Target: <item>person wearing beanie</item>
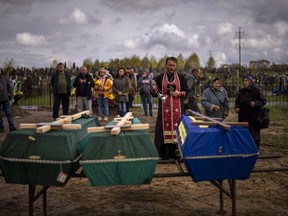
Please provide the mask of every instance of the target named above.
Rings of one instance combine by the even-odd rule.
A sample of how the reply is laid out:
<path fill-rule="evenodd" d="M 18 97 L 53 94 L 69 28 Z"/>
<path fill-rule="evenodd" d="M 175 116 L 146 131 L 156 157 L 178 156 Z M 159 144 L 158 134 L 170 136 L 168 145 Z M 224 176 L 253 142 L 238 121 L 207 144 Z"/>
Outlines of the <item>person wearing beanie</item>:
<path fill-rule="evenodd" d="M 238 113 L 238 122 L 248 122 L 248 129 L 251 135 L 252 136 L 257 147 L 259 150 L 260 144 L 260 130 L 257 118 L 259 116 L 261 108 L 266 104 L 266 100 L 260 89 L 255 86 L 253 78 L 247 75 L 242 78 L 243 84 L 244 87 L 239 91 L 236 97 L 235 104 L 235 112 Z"/>
<path fill-rule="evenodd" d="M 229 101 L 227 92 L 225 88 L 221 86 L 222 84 L 220 78 L 217 77 L 213 79 L 211 87 L 206 88 L 203 92 L 201 99 L 201 104 L 202 106 L 205 110 L 205 115 L 209 116 L 209 117 L 225 119 L 228 115 L 229 109 Z"/>

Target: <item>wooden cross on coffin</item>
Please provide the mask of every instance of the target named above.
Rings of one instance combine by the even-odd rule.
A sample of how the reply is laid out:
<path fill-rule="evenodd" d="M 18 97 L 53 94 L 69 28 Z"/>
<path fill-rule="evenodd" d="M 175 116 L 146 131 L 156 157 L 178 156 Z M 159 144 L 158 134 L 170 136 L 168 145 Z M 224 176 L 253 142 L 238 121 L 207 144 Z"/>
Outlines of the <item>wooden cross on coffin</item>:
<path fill-rule="evenodd" d="M 108 125 L 101 127 L 91 127 L 87 128 L 87 132 L 89 133 L 96 132 L 103 132 L 109 130 L 111 130 L 110 134 L 113 135 L 119 135 L 121 131 L 134 130 L 142 130 L 149 129 L 149 124 L 132 124 L 132 121 L 131 121 L 134 117 L 132 116 L 132 112 L 128 112 L 124 117 L 114 118 L 115 125 Z"/>
<path fill-rule="evenodd" d="M 57 120 L 52 122 L 32 123 L 21 123 L 19 126 L 20 129 L 36 129 L 36 133 L 44 133 L 51 130 L 77 130 L 81 129 L 81 124 L 72 124 L 72 121 L 80 118 L 83 116 L 85 116 L 90 115 L 90 111 L 87 110 L 87 111 L 80 112 L 73 115 L 66 115 L 60 116 Z"/>
<path fill-rule="evenodd" d="M 230 126 L 241 126 L 248 127 L 248 122 L 223 122 L 218 120 L 222 120 L 223 119 L 215 118 L 211 118 L 207 116 L 201 114 L 197 112 L 193 111 L 189 109 L 185 112 L 189 114 L 192 114 L 195 118 L 197 120 L 202 120 L 200 121 L 192 122 L 193 125 L 200 125 L 211 126 L 216 125 L 226 130 L 228 130 L 232 127 Z"/>

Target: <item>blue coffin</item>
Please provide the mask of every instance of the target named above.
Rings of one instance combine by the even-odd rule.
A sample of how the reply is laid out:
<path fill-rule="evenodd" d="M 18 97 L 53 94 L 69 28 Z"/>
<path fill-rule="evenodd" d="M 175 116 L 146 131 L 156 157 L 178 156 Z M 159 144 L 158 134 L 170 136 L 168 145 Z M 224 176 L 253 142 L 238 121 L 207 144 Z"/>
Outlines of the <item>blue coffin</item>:
<path fill-rule="evenodd" d="M 247 179 L 252 171 L 257 159 L 259 152 L 247 128 L 236 126 L 232 126 L 230 130 L 225 130 L 217 126 L 201 127 L 196 125 L 192 125 L 192 121 L 195 121 L 194 117 L 183 114 L 176 130 L 178 138 L 178 143 L 180 152 L 185 162 L 185 164 L 194 182 L 213 180 L 236 179 Z"/>

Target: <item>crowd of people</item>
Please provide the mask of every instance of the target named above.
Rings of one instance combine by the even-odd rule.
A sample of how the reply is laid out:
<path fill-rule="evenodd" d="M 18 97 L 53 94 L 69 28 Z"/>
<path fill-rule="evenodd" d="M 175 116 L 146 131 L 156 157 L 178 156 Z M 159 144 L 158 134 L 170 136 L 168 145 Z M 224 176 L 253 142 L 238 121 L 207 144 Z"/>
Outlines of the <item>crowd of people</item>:
<path fill-rule="evenodd" d="M 177 72 L 177 58 L 173 57 L 168 57 L 166 60 L 166 71 L 155 78 L 155 81 L 152 81 L 152 95 L 155 97 L 159 97 L 158 109 L 158 113 L 156 121 L 154 142 L 157 148 L 160 158 L 166 160 L 178 158 L 177 151 L 177 145 L 176 128 L 181 118 L 181 114 L 189 109 L 199 113 L 201 112 L 196 101 L 199 96 L 196 90 L 197 81 L 199 78 L 201 73 L 200 69 L 192 69 L 190 74 L 186 77 Z M 248 122 L 248 129 L 258 149 L 260 146 L 260 129 L 256 118 L 260 115 L 260 110 L 266 103 L 265 97 L 255 85 L 251 76 L 244 76 L 242 79 L 243 83 L 243 87 L 237 95 L 234 106 L 236 114 L 238 112 L 238 122 Z M 229 101 L 227 92 L 222 85 L 220 77 L 215 77 L 210 86 L 203 91 L 201 98 L 201 104 L 204 109 L 205 115 L 218 119 L 222 121 L 229 115 Z"/>
<path fill-rule="evenodd" d="M 99 121 L 108 121 L 109 117 L 109 100 L 112 95 L 118 108 L 118 116 L 122 118 L 133 106 L 133 101 L 137 92 L 139 93 L 141 99 L 143 110 L 143 116 L 148 116 L 153 117 L 152 97 L 158 97 L 158 112 L 156 120 L 155 133 L 155 145 L 158 151 L 159 155 L 162 159 L 169 159 L 177 157 L 175 153 L 177 146 L 176 128 L 180 120 L 182 114 L 185 114 L 187 110 L 192 110 L 200 113 L 201 111 L 198 104 L 201 104 L 205 115 L 223 121 L 229 114 L 229 98 L 226 90 L 222 85 L 222 78 L 216 77 L 212 80 L 211 85 L 204 90 L 201 96 L 197 90 L 197 84 L 202 72 L 198 67 L 193 69 L 186 75 L 177 72 L 177 58 L 169 56 L 166 60 L 166 70 L 154 78 L 147 69 L 138 74 L 133 68 L 118 68 L 115 78 L 112 77 L 105 68 L 101 68 L 96 72 L 94 79 L 85 66 L 80 68 L 80 72 L 72 83 L 70 73 L 65 69 L 65 65 L 62 63 L 57 64 L 57 69 L 52 75 L 50 81 L 54 97 L 52 118 L 56 120 L 59 116 L 60 105 L 62 105 L 62 111 L 63 115 L 68 115 L 69 109 L 69 99 L 73 87 L 77 100 L 77 111 L 90 110 L 92 115 L 92 99 L 96 98 L 98 109 L 97 117 Z M 266 100 L 260 89 L 256 87 L 253 78 L 247 75 L 242 78 L 243 86 L 239 91 L 236 97 L 234 107 L 235 111 L 238 115 L 238 122 L 248 122 L 248 129 L 256 145 L 259 150 L 260 144 L 260 130 L 257 118 L 262 107 L 266 104 Z M 0 105 L 6 116 L 9 126 L 10 131 L 17 130 L 13 121 L 10 104 L 14 97 L 13 91 L 7 76 L 3 75 L 1 70 L 0 75 Z M 0 114 L 0 133 L 4 131 L 4 122 Z"/>
<path fill-rule="evenodd" d="M 137 74 L 134 69 L 118 68 L 115 78 L 108 74 L 104 67 L 99 70 L 94 79 L 87 71 L 87 67 L 81 67 L 80 72 L 71 85 L 71 76 L 66 72 L 62 63 L 58 64 L 56 72 L 52 75 L 51 82 L 54 96 L 53 117 L 55 120 L 59 115 L 59 110 L 60 104 L 62 101 L 63 114 L 67 116 L 68 112 L 70 91 L 72 86 L 76 88 L 77 108 L 79 112 L 84 110 L 84 107 L 92 112 L 92 98 L 96 97 L 98 106 L 98 120 L 108 121 L 109 117 L 109 107 L 108 102 L 112 93 L 118 108 L 118 116 L 122 118 L 133 106 L 133 101 L 137 92 L 139 93 L 141 99 L 143 110 L 143 116 L 153 116 L 152 103 L 152 97 L 158 97 L 158 112 L 156 120 L 155 133 L 155 145 L 161 158 L 166 160 L 176 157 L 175 153 L 177 146 L 176 128 L 180 120 L 182 114 L 185 114 L 187 110 L 192 110 L 200 113 L 201 111 L 198 104 L 201 104 L 205 115 L 223 121 L 229 114 L 229 98 L 226 90 L 222 85 L 222 78 L 216 77 L 212 80 L 211 85 L 204 90 L 201 96 L 197 89 L 197 84 L 201 74 L 201 70 L 197 68 L 192 69 L 190 73 L 186 75 L 177 72 L 177 58 L 169 56 L 166 60 L 166 71 L 154 78 L 151 77 L 148 70 L 143 70 L 142 74 Z M 259 114 L 261 108 L 265 105 L 266 101 L 259 88 L 256 87 L 251 76 L 244 76 L 242 80 L 243 82 L 243 87 L 237 95 L 234 108 L 238 116 L 238 122 L 248 122 L 249 126 L 248 129 L 252 136 L 258 149 L 260 145 L 260 130 L 256 119 Z"/>

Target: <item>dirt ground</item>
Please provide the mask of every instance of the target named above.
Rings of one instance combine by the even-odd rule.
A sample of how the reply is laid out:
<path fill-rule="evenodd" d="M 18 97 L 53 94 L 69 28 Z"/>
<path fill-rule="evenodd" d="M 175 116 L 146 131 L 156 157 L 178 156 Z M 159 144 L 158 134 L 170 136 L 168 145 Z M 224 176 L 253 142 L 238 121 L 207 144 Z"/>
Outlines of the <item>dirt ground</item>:
<path fill-rule="evenodd" d="M 190 176 L 180 177 L 153 178 L 151 185 L 127 186 L 92 187 L 86 178 L 71 178 L 67 184 L 63 187 L 52 187 L 47 190 L 47 214 L 52 216 L 71 216 L 86 215 L 90 216 L 99 215 L 166 215 L 170 216 L 187 215 L 203 216 L 216 215 L 219 208 L 219 190 L 209 182 L 194 183 Z M 277 216 L 288 215 L 288 172 L 275 172 L 270 172 L 252 173 L 249 179 L 236 181 L 237 211 L 237 215 L 250 216 L 258 215 Z M 28 185 L 6 184 L 4 178 L 0 176 L 0 215 L 11 216 L 28 215 Z M 51 111 L 47 110 L 34 111 L 26 112 L 18 108 L 14 108 L 13 113 L 16 125 L 17 127 L 21 123 L 31 123 L 47 121 L 52 121 Z M 265 160 L 258 160 L 256 164 L 256 168 L 270 167 L 279 167 L 288 166 L 288 158 L 286 154 L 280 158 Z M 150 127 L 149 131 L 154 135 L 155 121 L 156 117 L 142 117 L 142 111 L 138 108 L 132 108 L 133 115 L 138 117 L 142 123 L 149 123 Z M 170 172 L 177 172 L 177 167 L 173 164 L 159 164 L 156 169 L 156 173 Z M 224 207 L 225 211 L 224 215 L 231 215 L 231 199 L 224 195 Z M 34 204 L 34 215 L 42 215 L 42 199 L 40 198 Z M 281 127 L 273 128 L 268 131 L 263 130 L 262 135 L 273 133 L 274 137 L 278 133 L 282 133 L 287 127 Z M 277 152 L 270 152 L 267 146 L 262 147 L 260 154 L 277 154 Z M 0 135 L 0 144 L 5 139 L 6 133 Z M 110 120 L 116 115 L 112 112 Z M 228 185 L 225 180 L 224 185 L 228 189 Z M 5 125 L 8 125 L 5 119 Z"/>

